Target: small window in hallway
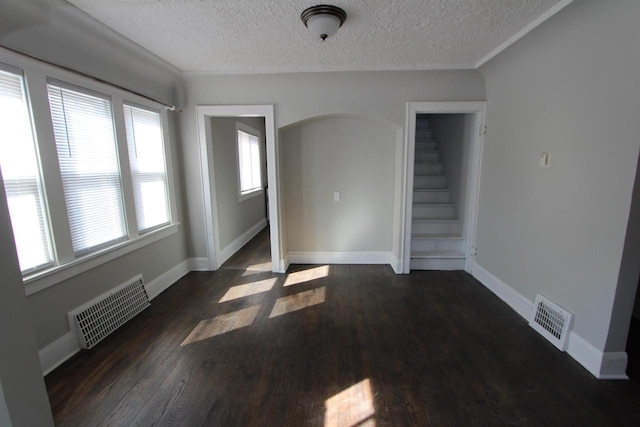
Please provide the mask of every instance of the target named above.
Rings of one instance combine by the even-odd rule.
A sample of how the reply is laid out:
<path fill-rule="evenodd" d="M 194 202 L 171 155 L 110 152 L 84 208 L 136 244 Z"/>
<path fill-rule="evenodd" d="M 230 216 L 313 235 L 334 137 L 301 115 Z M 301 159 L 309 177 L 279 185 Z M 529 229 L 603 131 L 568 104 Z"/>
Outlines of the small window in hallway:
<path fill-rule="evenodd" d="M 260 145 L 261 138 L 261 132 L 238 121 L 236 122 L 237 144 L 238 174 L 239 190 L 239 200 L 243 200 L 262 193 L 262 175 Z"/>

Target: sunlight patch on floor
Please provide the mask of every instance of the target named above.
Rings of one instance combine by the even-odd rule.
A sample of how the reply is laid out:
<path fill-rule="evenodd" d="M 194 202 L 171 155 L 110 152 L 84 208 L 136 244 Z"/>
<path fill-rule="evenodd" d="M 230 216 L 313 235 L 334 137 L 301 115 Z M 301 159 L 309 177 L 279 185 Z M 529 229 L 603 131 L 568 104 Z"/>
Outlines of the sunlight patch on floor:
<path fill-rule="evenodd" d="M 245 327 L 251 325 L 255 319 L 260 309 L 261 305 L 257 305 L 225 314 L 201 321 L 198 324 L 182 343 L 181 346 L 190 344 Z"/>
<path fill-rule="evenodd" d="M 276 283 L 277 278 L 272 278 L 263 280 L 241 285 L 232 286 L 218 302 L 221 303 L 261 293 L 270 291 Z"/>
<path fill-rule="evenodd" d="M 375 415 L 374 398 L 370 380 L 368 378 L 325 400 L 325 427 L 344 426 L 362 426 L 375 427 L 375 421 L 372 417 Z"/>
<path fill-rule="evenodd" d="M 268 318 L 273 318 L 281 315 L 323 303 L 326 301 L 326 287 L 319 287 L 321 288 L 313 289 L 284 297 L 278 298 Z"/>
<path fill-rule="evenodd" d="M 307 282 L 321 278 L 327 277 L 329 274 L 329 266 L 325 265 L 321 266 L 288 274 L 283 286 L 285 287 Z"/>
<path fill-rule="evenodd" d="M 243 277 L 245 275 L 250 275 L 254 273 L 252 272 L 258 271 L 271 272 L 272 270 L 272 263 L 270 260 L 269 262 L 261 263 L 250 265 L 245 268 L 246 271 L 243 273 Z"/>

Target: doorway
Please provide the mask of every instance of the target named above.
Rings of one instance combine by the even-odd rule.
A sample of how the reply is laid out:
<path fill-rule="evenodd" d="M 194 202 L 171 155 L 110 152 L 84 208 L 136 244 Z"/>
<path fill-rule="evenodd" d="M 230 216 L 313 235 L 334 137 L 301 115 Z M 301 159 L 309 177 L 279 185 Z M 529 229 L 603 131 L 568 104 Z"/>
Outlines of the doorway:
<path fill-rule="evenodd" d="M 207 249 L 207 256 L 210 270 L 216 270 L 245 243 L 261 230 L 260 223 L 256 223 L 245 234 L 228 243 L 229 238 L 221 234 L 220 221 L 223 215 L 221 195 L 217 189 L 216 178 L 220 174 L 216 172 L 216 163 L 214 159 L 214 150 L 210 143 L 213 138 L 214 131 L 213 126 L 214 120 L 220 118 L 262 118 L 264 122 L 264 139 L 266 143 L 266 191 L 264 191 L 264 204 L 268 200 L 268 211 L 271 254 L 271 272 L 283 272 L 285 262 L 281 262 L 278 202 L 278 187 L 276 169 L 276 157 L 274 111 L 273 105 L 239 105 L 235 106 L 196 106 L 201 163 Z"/>
<path fill-rule="evenodd" d="M 475 260 L 475 246 L 479 185 L 484 129 L 485 102 L 409 102 L 407 106 L 407 115 L 405 151 L 405 178 L 403 230 L 403 273 L 409 273 L 413 267 L 420 269 L 463 269 L 468 272 L 472 271 Z M 458 169 L 459 176 L 454 180 L 455 186 L 453 193 L 445 186 L 446 178 L 441 171 L 446 164 L 441 161 L 440 152 L 427 144 L 437 144 L 432 138 L 432 125 L 439 128 L 439 133 L 452 140 L 457 136 L 450 129 L 457 124 L 461 126 L 462 135 L 466 140 L 466 146 L 454 147 L 453 143 L 449 145 L 450 156 L 459 157 L 457 165 L 449 164 L 448 169 Z M 443 245 L 456 244 L 460 253 L 457 259 L 452 259 L 452 253 L 447 248 L 421 253 L 427 259 L 426 263 L 417 262 L 416 247 L 418 239 L 423 239 L 427 245 Z M 422 233 L 416 226 L 416 232 L 413 231 L 415 219 L 428 214 L 435 215 L 435 220 L 426 219 L 424 225 L 431 227 L 445 227 L 447 232 L 442 234 L 445 238 L 430 232 Z M 448 227 L 454 226 L 455 221 L 459 228 L 456 233 L 450 233 Z M 441 198 L 446 196 L 451 197 L 454 192 L 455 204 L 449 199 L 444 203 Z M 422 201 L 421 197 L 437 198 Z M 465 209 L 456 211 L 461 205 Z M 448 218 L 440 218 L 446 213 Z M 434 224 L 442 219 L 442 224 Z M 432 183 L 435 188 L 428 188 Z M 414 204 L 414 196 L 418 205 Z M 434 168 L 440 168 L 437 172 Z"/>

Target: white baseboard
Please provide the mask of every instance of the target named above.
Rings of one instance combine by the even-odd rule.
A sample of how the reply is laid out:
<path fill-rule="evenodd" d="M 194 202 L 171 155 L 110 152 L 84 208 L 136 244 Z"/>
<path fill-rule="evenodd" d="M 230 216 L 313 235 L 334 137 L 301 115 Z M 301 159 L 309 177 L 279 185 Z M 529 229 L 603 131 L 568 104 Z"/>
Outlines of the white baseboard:
<path fill-rule="evenodd" d="M 195 258 L 190 258 L 188 259 L 189 265 L 189 270 L 192 271 L 208 271 L 210 270 L 209 265 L 209 260 L 205 257 L 197 257 Z"/>
<path fill-rule="evenodd" d="M 501 280 L 486 270 L 482 267 L 475 263 L 471 274 L 486 287 L 490 290 L 517 312 L 521 316 L 528 321 L 533 309 L 534 303 L 509 286 Z"/>
<path fill-rule="evenodd" d="M 280 260 L 280 273 L 286 273 L 290 265 L 290 260 L 288 252 L 284 257 L 285 258 Z"/>
<path fill-rule="evenodd" d="M 391 255 L 392 259 L 391 266 L 395 273 L 398 274 L 404 274 L 403 261 L 399 258 L 392 251 Z"/>
<path fill-rule="evenodd" d="M 79 343 L 74 331 L 69 331 L 45 347 L 39 350 L 39 357 L 43 375 L 46 375 L 59 366 L 80 350 Z M 167 271 L 145 285 L 148 295 L 151 300 L 158 296 L 161 292 L 165 290 L 176 282 L 190 271 L 190 260 L 185 260 Z"/>
<path fill-rule="evenodd" d="M 185 260 L 145 285 L 150 300 L 152 300 L 176 282 L 190 271 L 189 266 L 189 260 Z"/>
<path fill-rule="evenodd" d="M 382 251 L 378 252 L 337 251 L 336 251 L 290 251 L 287 256 L 291 264 L 391 264 L 393 267 L 395 258 L 391 252 L 386 252 Z"/>
<path fill-rule="evenodd" d="M 569 334 L 569 342 L 567 353 L 598 379 L 626 379 L 627 356 L 626 352 L 602 352 L 573 331 Z M 475 262 L 472 272 L 473 276 L 525 319 L 528 320 L 535 304 Z"/>
<path fill-rule="evenodd" d="M 265 217 L 251 227 L 241 235 L 228 245 L 224 248 L 220 250 L 218 259 L 217 260 L 219 267 L 254 237 L 263 229 L 267 226 L 267 221 Z"/>
<path fill-rule="evenodd" d="M 78 352 L 81 350 L 76 336 L 71 330 L 65 334 L 39 351 L 39 355 L 41 367 L 44 376 L 52 371 Z"/>
<path fill-rule="evenodd" d="M 571 331 L 569 338 L 569 343 L 567 353 L 598 379 L 628 379 L 626 374 L 627 360 L 627 356 L 626 352 L 603 352 L 598 349 L 578 335 Z"/>

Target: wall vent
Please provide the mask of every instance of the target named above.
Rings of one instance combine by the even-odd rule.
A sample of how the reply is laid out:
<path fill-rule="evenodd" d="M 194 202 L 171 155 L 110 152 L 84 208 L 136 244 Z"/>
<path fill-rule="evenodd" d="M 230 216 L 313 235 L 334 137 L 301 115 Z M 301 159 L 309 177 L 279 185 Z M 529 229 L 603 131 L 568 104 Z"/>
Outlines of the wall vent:
<path fill-rule="evenodd" d="M 568 337 L 573 315 L 556 304 L 539 294 L 536 297 L 533 311 L 529 323 L 530 326 L 562 351 L 566 351 L 568 343 Z"/>
<path fill-rule="evenodd" d="M 125 283 L 68 313 L 70 328 L 76 330 L 80 347 L 87 349 L 91 348 L 112 332 L 146 308 L 150 306 L 149 299 L 143 281 L 142 275 L 138 275 Z"/>

